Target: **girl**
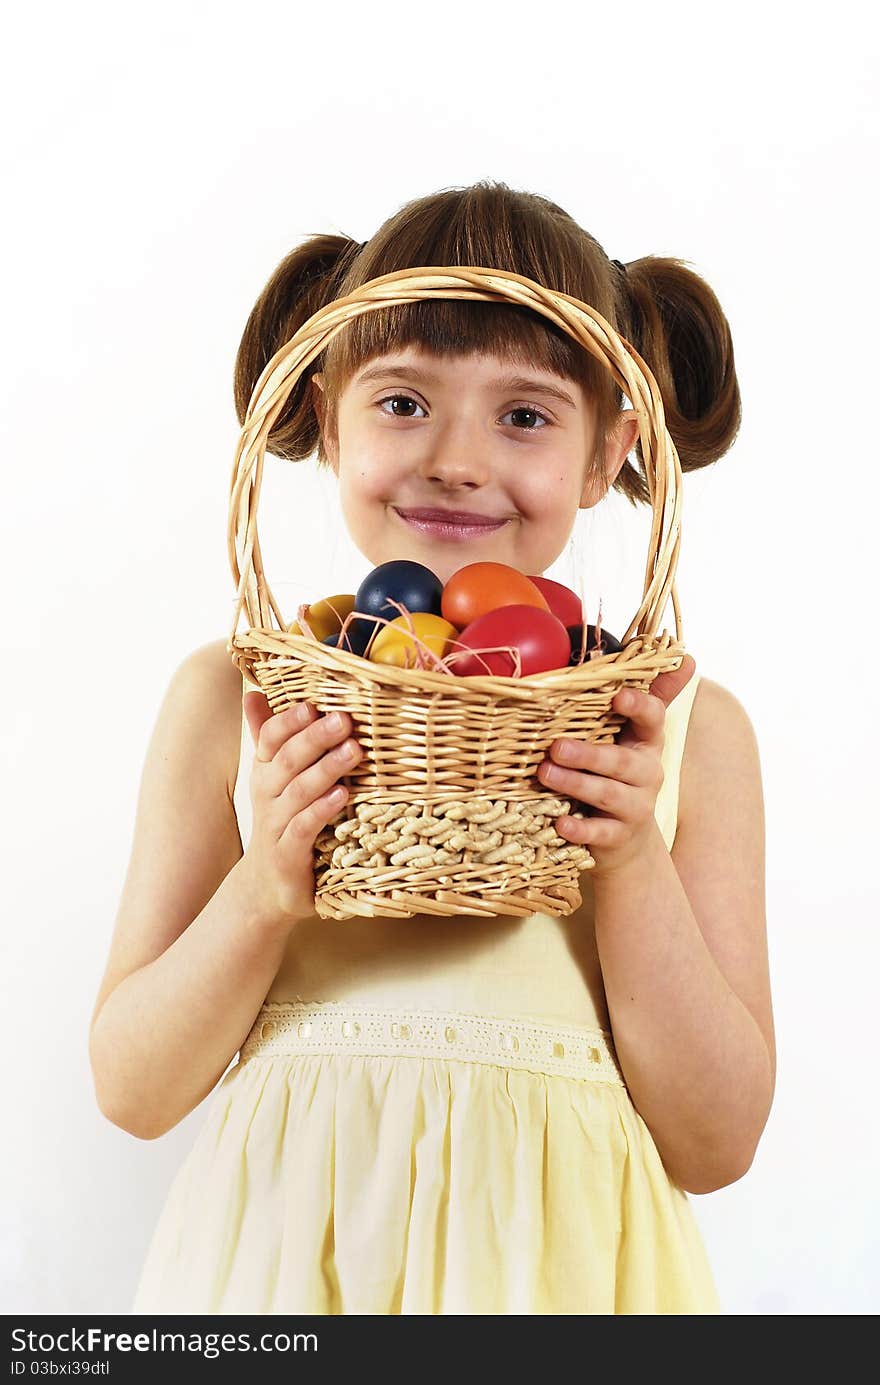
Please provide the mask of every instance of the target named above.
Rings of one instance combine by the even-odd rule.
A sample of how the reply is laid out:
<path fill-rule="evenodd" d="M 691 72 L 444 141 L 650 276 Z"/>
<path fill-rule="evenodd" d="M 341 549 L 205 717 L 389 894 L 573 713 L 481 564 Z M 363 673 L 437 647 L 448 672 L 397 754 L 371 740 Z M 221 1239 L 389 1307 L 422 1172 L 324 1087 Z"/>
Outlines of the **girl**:
<path fill-rule="evenodd" d="M 642 694 L 618 694 L 615 707 L 629 718 L 616 745 L 554 742 L 539 773 L 545 786 L 592 806 L 592 817 L 556 820 L 561 836 L 588 844 L 597 864 L 582 876 L 583 906 L 572 916 L 320 920 L 314 912 L 313 841 L 340 810 L 339 781 L 361 758 L 349 717 L 321 716 L 307 703 L 272 716 L 264 695 L 242 681 L 223 639 L 191 654 L 172 677 L 146 756 L 131 860 L 89 1040 L 98 1103 L 109 1120 L 145 1140 L 163 1135 L 220 1085 L 161 1214 L 138 1285 L 135 1313 L 501 1314 L 718 1313 L 720 1304 L 689 1199 L 737 1181 L 749 1168 L 773 1101 L 775 1052 L 765 932 L 763 798 L 752 723 L 735 697 L 685 663 Z M 540 315 L 512 304 L 422 299 L 357 317 L 298 381 L 268 440 L 271 453 L 295 461 L 316 455 L 337 477 L 341 515 L 368 565 L 407 556 L 447 579 L 464 563 L 492 559 L 540 574 L 561 554 L 579 509 L 594 507 L 613 485 L 634 503 L 651 499 L 640 463 L 637 419 L 602 364 Z M 483 183 L 410 202 L 362 246 L 338 236 L 313 236 L 279 265 L 251 312 L 237 356 L 234 393 L 240 422 L 266 362 L 319 306 L 386 272 L 417 265 L 484 265 L 516 272 L 593 304 L 646 359 L 661 388 L 667 423 L 687 471 L 714 462 L 730 447 L 741 421 L 729 326 L 710 287 L 678 261 L 648 257 L 624 269 L 557 205 L 500 184 Z"/>

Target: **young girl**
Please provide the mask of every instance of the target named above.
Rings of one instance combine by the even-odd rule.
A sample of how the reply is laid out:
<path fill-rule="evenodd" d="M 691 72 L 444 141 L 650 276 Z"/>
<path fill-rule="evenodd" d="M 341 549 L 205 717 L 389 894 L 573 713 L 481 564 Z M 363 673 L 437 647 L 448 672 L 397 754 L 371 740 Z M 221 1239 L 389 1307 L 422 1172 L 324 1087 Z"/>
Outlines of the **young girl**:
<path fill-rule="evenodd" d="M 696 673 L 693 657 L 646 692 L 616 696 L 627 721 L 616 745 L 554 742 L 538 775 L 547 788 L 593 807 L 590 817 L 557 819 L 560 836 L 589 845 L 596 865 L 581 876 L 583 906 L 571 916 L 318 919 L 314 911 L 313 841 L 341 810 L 334 789 L 361 757 L 349 716 L 338 722 L 304 703 L 277 715 L 240 675 L 222 638 L 189 655 L 171 680 L 146 757 L 130 865 L 89 1042 L 98 1103 L 110 1120 L 144 1140 L 165 1134 L 217 1087 L 200 1132 L 170 1191 L 142 1270 L 135 1313 L 500 1314 L 715 1313 L 721 1308 L 689 1198 L 735 1182 L 749 1169 L 772 1102 L 776 1065 L 764 917 L 764 824 L 759 759 L 751 723 L 733 694 Z M 648 502 L 635 417 L 604 366 L 539 314 L 505 303 L 424 299 L 357 317 L 298 381 L 269 438 L 268 451 L 293 461 L 316 455 L 337 476 L 340 514 L 369 567 L 403 556 L 426 564 L 445 582 L 464 563 L 490 559 L 542 574 L 564 550 L 579 508 L 594 507 L 611 487 Z M 235 396 L 240 421 L 265 364 L 319 306 L 382 274 L 414 265 L 476 265 L 510 270 L 591 303 L 638 349 L 659 382 L 668 426 L 686 471 L 712 463 L 730 447 L 741 421 L 729 325 L 709 286 L 677 260 L 648 257 L 624 268 L 554 203 L 484 182 L 410 202 L 362 246 L 336 235 L 310 238 L 278 266 L 251 313 L 236 361 Z"/>

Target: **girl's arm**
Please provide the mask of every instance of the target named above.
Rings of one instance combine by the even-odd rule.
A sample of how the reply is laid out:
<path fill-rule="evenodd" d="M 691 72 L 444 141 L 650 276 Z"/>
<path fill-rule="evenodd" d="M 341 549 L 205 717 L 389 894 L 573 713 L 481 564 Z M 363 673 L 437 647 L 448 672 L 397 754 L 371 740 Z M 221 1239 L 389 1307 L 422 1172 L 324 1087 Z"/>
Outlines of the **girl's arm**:
<path fill-rule="evenodd" d="M 670 854 L 652 812 L 643 811 L 644 786 L 637 787 L 639 752 L 650 766 L 650 747 L 658 726 L 662 742 L 663 702 L 642 693 L 628 760 L 613 761 L 615 747 L 583 752 L 583 763 L 596 775 L 600 757 L 621 765 L 621 783 L 582 780 L 583 795 L 572 785 L 575 795 L 608 808 L 607 815 L 586 820 L 585 829 L 620 848 L 604 857 L 597 845 L 593 871 L 596 938 L 616 1050 L 634 1104 L 650 1130 L 669 1176 L 688 1193 L 708 1193 L 739 1179 L 750 1166 L 771 1107 L 775 1083 L 775 1048 L 767 951 L 764 887 L 764 813 L 758 749 L 751 723 L 738 701 L 720 686 L 702 678 L 691 714 L 681 775 L 678 829 Z M 631 803 L 638 828 L 629 839 L 615 816 L 625 819 Z"/>
<path fill-rule="evenodd" d="M 219 640 L 190 654 L 173 677 L 147 751 L 140 792 L 132 853 L 107 966 L 91 1022 L 89 1048 L 98 1105 L 111 1122 L 144 1139 L 155 1138 L 173 1127 L 212 1090 L 242 1044 L 275 977 L 293 924 L 289 918 L 267 916 L 248 880 L 231 795 L 226 749 L 237 742 L 241 728 L 241 676 Z"/>

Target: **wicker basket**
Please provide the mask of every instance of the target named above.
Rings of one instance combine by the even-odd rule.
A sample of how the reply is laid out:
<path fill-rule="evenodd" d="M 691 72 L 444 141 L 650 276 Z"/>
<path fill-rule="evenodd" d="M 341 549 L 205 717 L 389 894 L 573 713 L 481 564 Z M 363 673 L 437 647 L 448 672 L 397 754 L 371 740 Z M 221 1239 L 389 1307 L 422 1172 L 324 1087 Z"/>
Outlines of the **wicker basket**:
<path fill-rule="evenodd" d="M 595 742 L 611 742 L 625 719 L 611 710 L 612 699 L 623 686 L 646 690 L 659 674 L 679 667 L 685 650 L 674 582 L 680 542 L 681 470 L 654 377 L 637 352 L 590 305 L 512 273 L 484 267 L 416 267 L 375 278 L 313 314 L 267 364 L 255 387 L 234 459 L 227 542 L 237 597 L 228 651 L 244 676 L 263 691 L 275 713 L 307 698 L 320 713 L 344 709 L 364 754 L 348 776 L 349 800 L 315 840 L 315 910 L 319 917 L 339 920 L 360 916 L 571 914 L 582 903 L 578 875 L 595 864 L 588 848 L 558 835 L 553 824 L 562 813 L 585 817 L 582 807 L 548 791 L 535 775 L 553 740 L 564 735 Z M 524 677 L 471 676 L 378 664 L 289 631 L 264 575 L 257 532 L 257 513 L 267 435 L 297 379 L 333 337 L 358 315 L 396 303 L 432 298 L 509 301 L 540 313 L 564 330 L 607 367 L 636 409 L 653 513 L 643 599 L 616 652 L 568 668 Z M 670 596 L 675 616 L 676 640 L 657 626 Z M 237 633 L 243 606 L 250 623 L 246 633 Z"/>

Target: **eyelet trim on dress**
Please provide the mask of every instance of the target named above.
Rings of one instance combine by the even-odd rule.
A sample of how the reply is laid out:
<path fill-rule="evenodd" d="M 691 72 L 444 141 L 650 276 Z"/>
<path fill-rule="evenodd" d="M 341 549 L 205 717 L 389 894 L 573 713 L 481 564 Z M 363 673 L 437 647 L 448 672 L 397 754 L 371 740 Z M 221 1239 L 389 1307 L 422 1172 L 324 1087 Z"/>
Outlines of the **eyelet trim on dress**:
<path fill-rule="evenodd" d="M 469 1061 L 625 1086 L 610 1035 L 603 1030 L 508 1017 L 452 1011 L 359 1008 L 339 1002 L 268 1002 L 261 1009 L 240 1051 L 240 1062 L 313 1053 L 406 1056 Z"/>

